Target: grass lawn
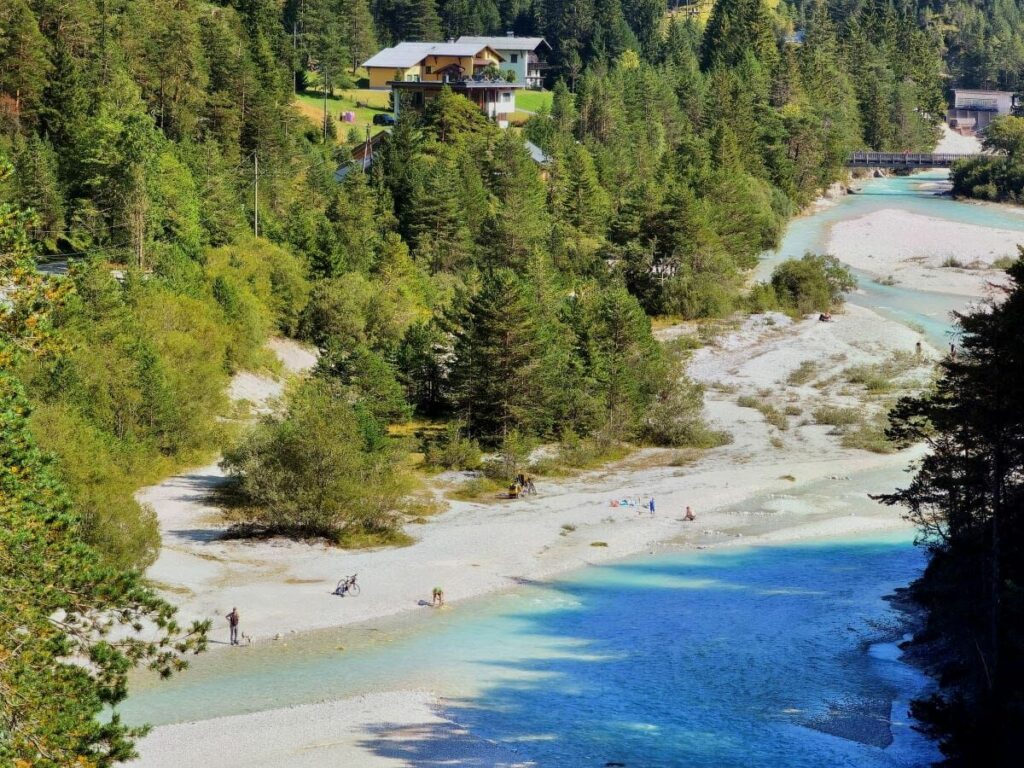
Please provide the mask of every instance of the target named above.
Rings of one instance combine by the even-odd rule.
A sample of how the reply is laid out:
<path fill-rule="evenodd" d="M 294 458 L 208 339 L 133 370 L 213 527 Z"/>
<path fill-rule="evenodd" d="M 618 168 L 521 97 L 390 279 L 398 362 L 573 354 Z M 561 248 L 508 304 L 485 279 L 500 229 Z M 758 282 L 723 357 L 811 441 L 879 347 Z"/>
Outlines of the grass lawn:
<path fill-rule="evenodd" d="M 516 96 L 516 104 L 517 110 L 522 110 L 530 112 L 536 112 L 543 106 L 550 108 L 552 101 L 552 93 L 547 91 L 524 90 L 517 91 Z"/>
<path fill-rule="evenodd" d="M 361 136 L 365 136 L 366 128 L 369 124 L 374 135 L 384 129 L 380 126 L 372 125 L 373 116 L 389 109 L 389 92 L 364 89 L 337 90 L 327 101 L 328 114 L 332 117 L 338 136 L 339 143 L 344 143 L 350 128 L 356 127 Z M 299 112 L 311 120 L 320 126 L 323 114 L 323 96 L 314 91 L 308 91 L 296 95 L 294 103 Z M 353 111 L 357 117 L 355 123 L 342 123 L 339 118 L 340 114 L 346 111 Z"/>

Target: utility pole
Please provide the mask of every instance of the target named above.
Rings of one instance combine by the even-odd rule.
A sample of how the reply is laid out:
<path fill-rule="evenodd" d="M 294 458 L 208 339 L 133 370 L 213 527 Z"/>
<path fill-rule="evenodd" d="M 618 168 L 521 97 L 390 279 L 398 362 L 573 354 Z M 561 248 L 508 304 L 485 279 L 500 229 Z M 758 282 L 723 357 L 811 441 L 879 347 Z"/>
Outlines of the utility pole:
<path fill-rule="evenodd" d="M 323 93 L 324 97 L 323 104 L 323 141 L 326 145 L 328 137 L 328 75 L 327 68 L 323 66 Z"/>
<path fill-rule="evenodd" d="M 371 128 L 369 124 L 366 127 L 366 144 L 364 152 L 364 156 L 363 169 L 364 173 L 368 171 L 373 159 L 373 146 L 371 136 Z"/>
<path fill-rule="evenodd" d="M 259 212 L 258 208 L 259 202 L 259 167 L 258 154 L 254 154 L 254 231 L 255 237 L 259 238 Z"/>

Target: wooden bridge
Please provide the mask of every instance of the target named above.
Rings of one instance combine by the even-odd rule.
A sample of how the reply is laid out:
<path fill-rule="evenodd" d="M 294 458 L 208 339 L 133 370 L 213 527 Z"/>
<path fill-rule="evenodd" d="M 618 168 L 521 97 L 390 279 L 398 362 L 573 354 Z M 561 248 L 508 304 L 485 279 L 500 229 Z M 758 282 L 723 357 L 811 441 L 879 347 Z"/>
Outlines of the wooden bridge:
<path fill-rule="evenodd" d="M 846 167 L 910 169 L 919 168 L 950 168 L 956 161 L 980 156 L 972 153 L 900 153 L 878 152 L 854 152 L 847 157 Z"/>

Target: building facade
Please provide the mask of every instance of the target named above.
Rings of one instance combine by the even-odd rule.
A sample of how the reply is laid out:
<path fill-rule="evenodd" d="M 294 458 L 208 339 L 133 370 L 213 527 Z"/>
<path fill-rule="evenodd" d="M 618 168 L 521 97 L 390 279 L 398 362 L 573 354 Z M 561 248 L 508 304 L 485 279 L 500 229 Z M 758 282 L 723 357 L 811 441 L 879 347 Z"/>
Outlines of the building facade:
<path fill-rule="evenodd" d="M 544 74 L 547 67 L 546 60 L 551 48 L 545 40 L 539 37 L 523 38 L 508 33 L 505 37 L 497 36 L 461 36 L 456 43 L 485 46 L 497 52 L 504 60 L 501 66 L 502 70 L 510 70 L 516 73 L 516 82 L 528 88 L 542 88 L 544 83 Z"/>
<path fill-rule="evenodd" d="M 969 89 L 955 89 L 953 103 L 947 113 L 947 121 L 950 127 L 964 133 L 983 131 L 994 118 L 1012 114 L 1018 98 L 1012 92 Z"/>
<path fill-rule="evenodd" d="M 394 106 L 396 118 L 404 107 L 422 111 L 432 99 L 436 98 L 444 87 L 450 88 L 453 92 L 464 96 L 477 105 L 484 114 L 503 128 L 508 127 L 511 116 L 516 109 L 515 92 L 523 86 L 498 79 L 479 78 L 454 81 L 392 81 L 391 86 L 395 95 Z"/>

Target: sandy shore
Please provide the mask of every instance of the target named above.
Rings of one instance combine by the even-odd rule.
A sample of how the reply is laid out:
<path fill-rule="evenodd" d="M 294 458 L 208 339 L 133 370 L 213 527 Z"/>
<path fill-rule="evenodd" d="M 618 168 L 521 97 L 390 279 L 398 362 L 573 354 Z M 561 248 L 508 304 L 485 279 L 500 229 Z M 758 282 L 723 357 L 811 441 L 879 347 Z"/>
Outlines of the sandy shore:
<path fill-rule="evenodd" d="M 437 765 L 490 766 L 496 768 L 519 768 L 534 764 L 520 761 L 510 748 L 480 739 L 438 713 L 436 696 L 424 691 L 389 691 L 334 701 L 157 728 L 144 742 L 144 758 L 140 764 L 153 768 L 182 768 L 186 766 L 245 766 L 249 768 L 323 768 L 327 766 L 351 766 L 359 768 L 389 768 L 409 765 L 409 742 L 417 742 L 416 757 L 418 764 Z M 265 735 L 254 741 L 253 734 Z"/>
<path fill-rule="evenodd" d="M 832 228 L 828 248 L 829 253 L 842 253 L 844 262 L 877 278 L 891 278 L 896 282 L 914 286 L 916 289 L 974 297 L 987 297 L 995 289 L 1006 284 L 1005 273 L 991 265 L 1000 258 L 1016 257 L 1018 244 L 1024 244 L 1024 231 L 992 228 L 952 222 L 894 209 L 885 209 L 855 219 L 839 222 Z"/>

